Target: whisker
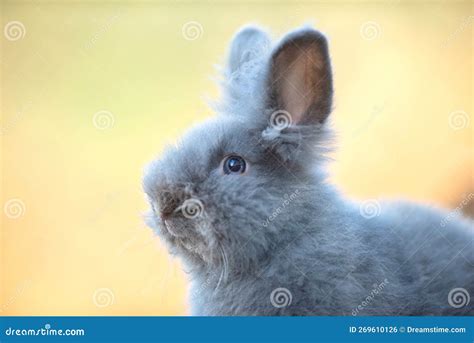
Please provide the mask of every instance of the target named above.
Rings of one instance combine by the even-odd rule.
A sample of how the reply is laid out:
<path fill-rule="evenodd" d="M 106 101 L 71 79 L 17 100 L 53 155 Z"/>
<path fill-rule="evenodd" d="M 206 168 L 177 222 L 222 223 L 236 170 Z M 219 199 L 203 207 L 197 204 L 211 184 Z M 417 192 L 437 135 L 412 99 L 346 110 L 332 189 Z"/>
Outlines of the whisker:
<path fill-rule="evenodd" d="M 221 284 L 221 282 L 225 279 L 226 282 L 227 280 L 228 261 L 226 253 L 222 246 L 220 245 L 219 244 L 218 248 L 222 259 L 223 265 L 219 279 L 215 289 L 214 288 L 214 292 L 216 292 Z"/>

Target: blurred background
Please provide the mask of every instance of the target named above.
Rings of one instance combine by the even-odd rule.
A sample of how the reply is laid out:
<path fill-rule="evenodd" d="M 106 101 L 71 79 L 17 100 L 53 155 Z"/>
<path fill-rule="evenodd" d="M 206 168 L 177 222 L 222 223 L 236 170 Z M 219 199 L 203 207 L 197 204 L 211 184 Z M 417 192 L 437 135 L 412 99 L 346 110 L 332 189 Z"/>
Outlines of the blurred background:
<path fill-rule="evenodd" d="M 0 315 L 186 315 L 186 276 L 143 222 L 142 213 L 148 208 L 141 187 L 142 168 L 193 124 L 213 115 L 204 99 L 218 97 L 219 91 L 212 79 L 216 74 L 214 65 L 223 62 L 229 39 L 240 26 L 249 22 L 261 24 L 271 29 L 276 37 L 304 23 L 312 23 L 329 37 L 335 80 L 335 109 L 332 115 L 334 128 L 338 134 L 338 149 L 331 164 L 332 180 L 347 196 L 357 199 L 402 197 L 454 209 L 461 205 L 464 212 L 472 211 L 473 173 L 473 2 L 409 2 L 387 0 L 376 2 L 339 1 L 320 3 L 289 1 L 209 2 L 119 2 L 1 1 L 1 119 L 0 123 L 1 147 Z"/>

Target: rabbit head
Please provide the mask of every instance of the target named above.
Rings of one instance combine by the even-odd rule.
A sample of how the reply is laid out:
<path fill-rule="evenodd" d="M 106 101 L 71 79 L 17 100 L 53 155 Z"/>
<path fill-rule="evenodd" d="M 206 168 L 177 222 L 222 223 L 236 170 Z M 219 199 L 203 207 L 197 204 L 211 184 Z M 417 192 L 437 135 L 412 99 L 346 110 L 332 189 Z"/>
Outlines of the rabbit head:
<path fill-rule="evenodd" d="M 315 188 L 314 170 L 328 148 L 327 118 L 331 110 L 332 96 L 332 77 L 327 42 L 323 35 L 311 28 L 306 27 L 288 34 L 277 44 L 272 46 L 268 35 L 257 27 L 246 27 L 236 34 L 231 44 L 223 85 L 223 99 L 217 107 L 218 115 L 191 129 L 176 146 L 167 148 L 162 157 L 149 165 L 144 176 L 144 188 L 152 207 L 149 222 L 168 245 L 171 252 L 178 255 L 194 267 L 216 268 L 222 266 L 240 271 L 250 268 L 258 261 L 265 258 L 276 245 L 291 238 L 296 224 L 307 220 L 304 210 L 308 201 L 308 190 Z"/>

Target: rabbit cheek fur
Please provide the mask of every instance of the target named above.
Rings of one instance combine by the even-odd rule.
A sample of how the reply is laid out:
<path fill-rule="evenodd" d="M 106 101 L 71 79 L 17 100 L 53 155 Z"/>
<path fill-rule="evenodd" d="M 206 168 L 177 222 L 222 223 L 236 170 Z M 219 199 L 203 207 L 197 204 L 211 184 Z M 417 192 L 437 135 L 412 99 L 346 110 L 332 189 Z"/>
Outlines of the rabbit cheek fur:
<path fill-rule="evenodd" d="M 474 258 L 472 221 L 458 217 L 442 225 L 446 212 L 403 202 L 378 204 L 377 217 L 361 216 L 359 205 L 344 199 L 326 182 L 323 167 L 326 152 L 330 151 L 331 133 L 327 124 L 332 102 L 332 74 L 326 39 L 319 32 L 306 27 L 288 34 L 274 47 L 265 32 L 255 27 L 246 27 L 236 34 L 231 45 L 223 88 L 223 99 L 216 108 L 219 115 L 189 131 L 177 145 L 168 148 L 160 159 L 151 163 L 145 173 L 144 188 L 152 207 L 148 221 L 168 247 L 170 252 L 182 260 L 191 282 L 190 299 L 193 315 L 445 315 L 474 314 L 473 302 L 459 308 L 448 305 L 448 292 L 456 287 L 464 288 L 470 295 L 474 294 Z M 242 156 L 248 165 L 244 173 L 236 175 L 223 173 L 223 162 L 228 155 Z M 283 305 L 279 297 L 278 292 L 283 292 Z"/>

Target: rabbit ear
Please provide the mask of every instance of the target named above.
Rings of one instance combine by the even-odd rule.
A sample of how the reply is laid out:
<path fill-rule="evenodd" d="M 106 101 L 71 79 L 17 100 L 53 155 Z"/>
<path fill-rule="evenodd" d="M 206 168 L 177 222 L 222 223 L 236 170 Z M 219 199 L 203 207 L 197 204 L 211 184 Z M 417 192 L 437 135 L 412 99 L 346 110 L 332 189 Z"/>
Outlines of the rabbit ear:
<path fill-rule="evenodd" d="M 228 64 L 229 70 L 231 74 L 237 72 L 241 66 L 250 61 L 262 56 L 269 48 L 271 44 L 271 41 L 267 33 L 255 26 L 246 26 L 236 33 L 231 43 Z"/>
<path fill-rule="evenodd" d="M 287 35 L 273 53 L 271 57 L 268 81 L 270 108 L 289 112 L 293 124 L 314 124 L 324 122 L 331 110 L 333 88 L 332 83 L 332 74 L 326 38 L 321 33 L 310 28 L 304 28 Z"/>

